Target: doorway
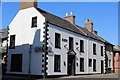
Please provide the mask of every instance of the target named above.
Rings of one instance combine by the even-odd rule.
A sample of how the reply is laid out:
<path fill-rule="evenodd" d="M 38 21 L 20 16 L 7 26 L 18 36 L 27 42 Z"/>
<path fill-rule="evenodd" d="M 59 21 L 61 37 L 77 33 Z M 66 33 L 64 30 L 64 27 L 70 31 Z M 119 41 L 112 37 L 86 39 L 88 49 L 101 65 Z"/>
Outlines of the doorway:
<path fill-rule="evenodd" d="M 68 75 L 75 75 L 75 55 L 68 55 L 68 66 L 67 71 Z"/>
<path fill-rule="evenodd" d="M 22 54 L 12 54 L 11 61 L 11 72 L 22 72 Z"/>

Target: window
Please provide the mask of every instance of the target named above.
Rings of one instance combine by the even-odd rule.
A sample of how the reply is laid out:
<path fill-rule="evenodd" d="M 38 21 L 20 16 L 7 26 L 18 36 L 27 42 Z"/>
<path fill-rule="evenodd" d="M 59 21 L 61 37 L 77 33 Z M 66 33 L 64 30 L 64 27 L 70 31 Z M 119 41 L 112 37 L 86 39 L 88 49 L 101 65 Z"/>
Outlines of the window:
<path fill-rule="evenodd" d="M 96 55 L 96 44 L 93 43 L 93 54 Z"/>
<path fill-rule="evenodd" d="M 82 40 L 80 40 L 80 52 L 84 52 L 84 41 Z"/>
<path fill-rule="evenodd" d="M 103 46 L 101 46 L 101 56 L 103 56 Z"/>
<path fill-rule="evenodd" d="M 10 47 L 8 48 L 13 49 L 15 48 L 15 35 L 11 35 L 10 38 Z"/>
<path fill-rule="evenodd" d="M 32 24 L 31 28 L 36 27 L 37 27 L 37 15 L 36 17 L 32 17 Z"/>
<path fill-rule="evenodd" d="M 93 71 L 96 71 L 96 59 L 93 59 Z"/>
<path fill-rule="evenodd" d="M 55 48 L 60 48 L 61 38 L 60 34 L 56 33 L 55 34 Z"/>
<path fill-rule="evenodd" d="M 11 61 L 11 72 L 22 72 L 22 54 L 12 54 Z"/>
<path fill-rule="evenodd" d="M 54 58 L 54 72 L 60 72 L 60 66 L 61 60 L 60 55 L 55 55 Z"/>
<path fill-rule="evenodd" d="M 92 67 L 92 59 L 89 59 L 89 67 Z"/>
<path fill-rule="evenodd" d="M 80 71 L 84 72 L 84 58 L 80 58 Z"/>
<path fill-rule="evenodd" d="M 111 67 L 111 60 L 109 60 L 109 67 Z"/>
<path fill-rule="evenodd" d="M 73 41 L 73 37 L 69 37 L 69 50 L 73 50 L 73 45 L 74 47 Z"/>

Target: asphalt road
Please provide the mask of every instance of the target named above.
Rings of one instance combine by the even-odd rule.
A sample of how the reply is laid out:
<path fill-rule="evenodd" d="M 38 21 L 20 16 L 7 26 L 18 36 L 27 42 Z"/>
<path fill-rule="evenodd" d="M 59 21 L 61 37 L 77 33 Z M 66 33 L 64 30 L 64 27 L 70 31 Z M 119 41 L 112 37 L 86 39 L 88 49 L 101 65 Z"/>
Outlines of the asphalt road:
<path fill-rule="evenodd" d="M 41 78 L 32 77 L 30 78 L 26 77 L 14 76 L 3 76 L 3 79 L 1 80 L 120 80 L 119 77 L 119 75 L 114 73 L 110 74 L 102 74 L 88 75 L 83 75 L 69 76 L 58 77 L 56 78 L 50 77 L 45 79 Z"/>

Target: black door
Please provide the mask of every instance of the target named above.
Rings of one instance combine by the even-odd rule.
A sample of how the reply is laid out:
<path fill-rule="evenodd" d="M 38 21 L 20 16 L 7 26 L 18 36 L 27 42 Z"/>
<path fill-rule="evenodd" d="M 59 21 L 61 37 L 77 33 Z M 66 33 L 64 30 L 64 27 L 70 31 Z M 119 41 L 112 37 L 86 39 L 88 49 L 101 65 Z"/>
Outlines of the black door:
<path fill-rule="evenodd" d="M 67 72 L 68 70 L 68 75 L 75 75 L 75 55 L 68 55 L 68 69 Z"/>
<path fill-rule="evenodd" d="M 11 59 L 11 72 L 22 72 L 22 54 L 12 54 Z"/>
<path fill-rule="evenodd" d="M 102 59 L 101 61 L 101 74 L 105 73 L 104 72 L 104 64 Z"/>

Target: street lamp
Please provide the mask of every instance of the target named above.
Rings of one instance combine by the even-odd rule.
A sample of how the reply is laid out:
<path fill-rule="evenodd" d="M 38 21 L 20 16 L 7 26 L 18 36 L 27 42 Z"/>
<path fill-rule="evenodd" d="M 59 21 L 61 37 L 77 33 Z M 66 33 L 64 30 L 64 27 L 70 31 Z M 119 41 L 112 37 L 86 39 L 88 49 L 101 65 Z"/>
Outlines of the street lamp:
<path fill-rule="evenodd" d="M 31 57 L 32 49 L 32 45 L 30 45 L 29 52 L 29 65 L 28 76 L 30 79 L 30 72 L 31 64 L 30 66 L 31 61 Z"/>

